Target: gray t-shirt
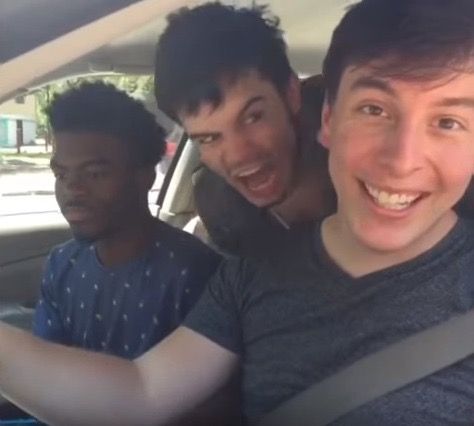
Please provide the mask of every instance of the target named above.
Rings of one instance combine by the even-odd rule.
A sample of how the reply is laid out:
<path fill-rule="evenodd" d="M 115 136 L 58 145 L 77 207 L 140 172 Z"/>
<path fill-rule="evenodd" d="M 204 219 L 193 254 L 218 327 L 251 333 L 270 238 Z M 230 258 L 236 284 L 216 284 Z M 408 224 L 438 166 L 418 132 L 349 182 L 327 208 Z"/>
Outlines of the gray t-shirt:
<path fill-rule="evenodd" d="M 231 260 L 225 263 L 211 281 L 201 300 L 185 321 L 185 325 L 242 357 L 242 391 L 244 415 L 252 424 L 285 401 L 317 382 L 365 356 L 407 336 L 472 309 L 474 300 L 474 223 L 460 220 L 451 232 L 431 250 L 408 262 L 355 279 L 346 274 L 329 259 L 321 242 L 319 226 L 309 225 L 289 233 L 286 241 L 281 241 L 279 252 L 257 265 L 247 260 Z M 373 401 L 339 419 L 336 425 L 427 425 L 474 424 L 474 356 L 422 380 Z"/>

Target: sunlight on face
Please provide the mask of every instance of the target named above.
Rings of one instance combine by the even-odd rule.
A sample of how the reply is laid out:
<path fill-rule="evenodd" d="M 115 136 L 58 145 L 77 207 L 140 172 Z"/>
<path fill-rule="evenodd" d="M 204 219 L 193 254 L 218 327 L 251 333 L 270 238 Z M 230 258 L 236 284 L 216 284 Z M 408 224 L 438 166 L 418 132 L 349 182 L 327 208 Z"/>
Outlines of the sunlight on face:
<path fill-rule="evenodd" d="M 322 141 L 330 150 L 330 171 L 338 196 L 338 211 L 334 219 L 347 239 L 372 250 L 381 251 L 413 250 L 418 253 L 430 247 L 444 236 L 456 220 L 451 209 L 463 194 L 473 174 L 474 162 L 474 75 L 470 73 L 451 74 L 435 81 L 421 82 L 399 80 L 381 76 L 370 66 L 348 68 L 343 75 L 336 101 L 331 105 L 326 105 L 323 115 Z"/>

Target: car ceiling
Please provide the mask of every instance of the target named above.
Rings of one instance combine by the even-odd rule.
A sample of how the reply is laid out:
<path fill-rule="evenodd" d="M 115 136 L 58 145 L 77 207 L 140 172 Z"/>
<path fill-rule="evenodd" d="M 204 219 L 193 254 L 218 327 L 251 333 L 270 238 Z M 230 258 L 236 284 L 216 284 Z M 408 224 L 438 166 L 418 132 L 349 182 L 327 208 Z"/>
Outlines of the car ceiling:
<path fill-rule="evenodd" d="M 133 4 L 143 3 L 148 0 L 84 0 L 78 1 L 56 0 L 0 0 L 0 64 L 0 78 L 3 65 L 14 62 L 20 55 L 25 54 L 71 31 Z M 0 90 L 0 101 L 6 99 L 7 94 L 11 97 L 52 80 L 67 76 L 95 72 L 152 73 L 154 49 L 158 36 L 166 24 L 165 13 L 151 21 L 115 38 L 105 41 L 101 47 L 56 69 L 52 69 L 21 86 Z M 351 0 L 268 0 L 263 3 L 268 4 L 271 11 L 281 18 L 281 22 L 289 48 L 290 59 L 294 68 L 301 74 L 312 74 L 320 72 L 322 59 L 333 29 Z M 170 1 L 162 0 L 161 4 L 167 3 L 163 10 L 169 11 L 183 5 L 193 5 L 202 1 L 174 0 Z M 237 6 L 249 6 L 250 0 L 224 1 Z"/>
<path fill-rule="evenodd" d="M 138 0 L 88 0 L 76 1 L 54 0 L 0 0 L 0 62 L 4 62 L 58 36 L 130 4 Z"/>

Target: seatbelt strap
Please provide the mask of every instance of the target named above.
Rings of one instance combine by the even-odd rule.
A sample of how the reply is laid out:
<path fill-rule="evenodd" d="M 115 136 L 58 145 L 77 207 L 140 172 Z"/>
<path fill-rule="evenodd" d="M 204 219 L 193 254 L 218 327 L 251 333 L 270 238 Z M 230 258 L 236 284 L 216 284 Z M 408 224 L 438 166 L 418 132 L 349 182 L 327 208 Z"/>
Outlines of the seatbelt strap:
<path fill-rule="evenodd" d="M 432 374 L 465 358 L 474 353 L 474 309 L 464 314 L 453 318 L 438 325 L 422 331 L 363 358 L 348 367 L 316 384 L 292 398 L 264 417 L 258 426 L 324 426 L 357 408 L 379 397 Z"/>

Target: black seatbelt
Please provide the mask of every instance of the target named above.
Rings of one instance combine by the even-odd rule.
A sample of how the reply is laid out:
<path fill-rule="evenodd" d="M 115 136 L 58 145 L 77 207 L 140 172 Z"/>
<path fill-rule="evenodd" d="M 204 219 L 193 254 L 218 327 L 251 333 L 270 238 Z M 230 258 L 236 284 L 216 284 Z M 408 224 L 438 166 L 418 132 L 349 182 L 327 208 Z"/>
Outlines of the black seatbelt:
<path fill-rule="evenodd" d="M 258 426 L 324 426 L 355 409 L 379 397 L 432 374 L 461 360 L 474 353 L 474 309 L 467 313 L 420 332 L 365 357 L 346 368 L 309 388 L 286 402 L 264 417 Z"/>

